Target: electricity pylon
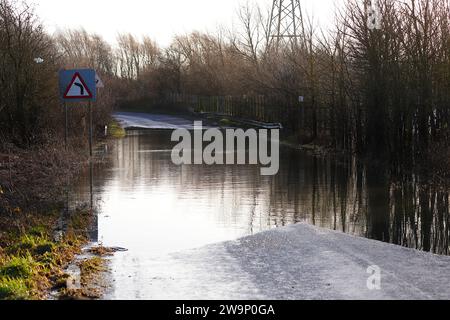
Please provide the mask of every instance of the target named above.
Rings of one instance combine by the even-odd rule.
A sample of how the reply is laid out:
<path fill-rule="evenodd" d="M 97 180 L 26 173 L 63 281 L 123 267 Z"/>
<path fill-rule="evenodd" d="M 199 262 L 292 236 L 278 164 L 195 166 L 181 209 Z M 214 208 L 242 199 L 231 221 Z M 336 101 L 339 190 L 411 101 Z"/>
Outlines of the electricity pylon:
<path fill-rule="evenodd" d="M 278 47 L 282 40 L 287 40 L 293 44 L 298 44 L 298 40 L 303 31 L 303 19 L 302 10 L 300 4 L 300 0 L 273 0 L 273 4 L 269 26 L 268 38 L 267 40 L 269 44 L 274 44 Z"/>

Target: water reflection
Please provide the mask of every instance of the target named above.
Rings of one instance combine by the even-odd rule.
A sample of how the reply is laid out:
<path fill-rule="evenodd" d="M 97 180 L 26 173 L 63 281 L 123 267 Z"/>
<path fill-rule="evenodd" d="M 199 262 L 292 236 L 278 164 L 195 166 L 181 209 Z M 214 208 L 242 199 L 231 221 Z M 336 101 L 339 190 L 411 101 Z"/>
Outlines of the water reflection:
<path fill-rule="evenodd" d="M 341 160 L 313 157 L 297 150 L 286 148 L 281 150 L 280 173 L 273 177 L 262 177 L 257 166 L 176 166 L 171 163 L 170 153 L 174 144 L 170 142 L 170 132 L 153 131 L 149 132 L 133 132 L 123 140 L 118 140 L 109 157 L 110 164 L 106 169 L 94 168 L 94 201 L 98 209 L 98 237 L 105 245 L 127 247 L 136 259 L 197 247 L 216 242 L 234 239 L 266 230 L 299 222 L 304 222 L 361 236 L 441 254 L 449 255 L 449 192 L 427 184 L 425 179 L 414 173 L 394 179 L 387 169 L 380 165 L 367 167 L 355 160 Z M 76 194 L 83 195 L 88 193 L 88 177 L 82 181 Z"/>

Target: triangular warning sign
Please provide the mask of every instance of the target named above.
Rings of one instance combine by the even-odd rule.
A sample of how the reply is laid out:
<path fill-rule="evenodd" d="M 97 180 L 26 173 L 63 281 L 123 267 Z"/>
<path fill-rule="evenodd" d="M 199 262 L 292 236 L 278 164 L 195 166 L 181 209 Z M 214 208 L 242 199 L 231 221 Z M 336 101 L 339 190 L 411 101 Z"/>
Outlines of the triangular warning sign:
<path fill-rule="evenodd" d="M 78 72 L 73 75 L 72 80 L 67 88 L 65 93 L 64 96 L 65 99 L 86 99 L 93 98 L 93 96 L 91 92 L 83 79 L 79 73 Z"/>

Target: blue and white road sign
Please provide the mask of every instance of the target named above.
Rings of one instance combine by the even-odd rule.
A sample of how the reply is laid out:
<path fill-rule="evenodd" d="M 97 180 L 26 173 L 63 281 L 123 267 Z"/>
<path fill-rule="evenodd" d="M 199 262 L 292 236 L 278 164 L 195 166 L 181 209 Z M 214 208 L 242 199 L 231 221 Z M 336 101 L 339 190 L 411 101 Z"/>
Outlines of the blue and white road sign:
<path fill-rule="evenodd" d="M 61 70 L 59 73 L 59 78 L 60 96 L 63 101 L 67 102 L 96 101 L 96 74 L 95 70 L 91 69 L 75 69 L 73 70 Z"/>

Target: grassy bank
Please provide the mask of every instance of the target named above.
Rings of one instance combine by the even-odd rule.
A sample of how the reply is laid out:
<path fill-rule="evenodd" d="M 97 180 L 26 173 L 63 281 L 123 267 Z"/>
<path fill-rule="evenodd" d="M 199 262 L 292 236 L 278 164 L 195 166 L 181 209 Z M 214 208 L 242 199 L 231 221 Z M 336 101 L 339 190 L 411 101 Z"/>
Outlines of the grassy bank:
<path fill-rule="evenodd" d="M 64 217 L 64 234 L 57 232 L 64 210 L 68 187 L 75 183 L 81 171 L 89 163 L 85 145 L 72 143 L 69 151 L 65 151 L 62 145 L 56 143 L 32 149 L 21 149 L 10 146 L 0 146 L 0 300 L 47 299 L 51 290 L 65 290 L 68 275 L 64 271 L 74 260 L 88 241 L 87 233 L 92 223 L 93 214 L 90 209 L 84 209 L 82 203 L 79 208 Z M 113 123 L 108 132 L 111 138 L 121 138 L 126 133 L 117 123 Z"/>
<path fill-rule="evenodd" d="M 63 271 L 80 251 L 83 245 L 87 242 L 87 238 L 83 235 L 74 231 L 69 231 L 60 239 L 55 239 L 51 232 L 55 223 L 54 219 L 48 216 L 45 222 L 42 218 L 40 226 L 27 226 L 23 232 L 12 232 L 2 237 L 0 256 L 0 300 L 29 300 L 46 299 L 50 290 L 64 288 L 66 284 L 67 275 Z M 87 226 L 90 214 L 80 212 L 76 214 L 84 217 Z M 71 224 L 70 230 L 75 228 L 75 224 Z M 77 223 L 82 220 L 78 218 Z M 79 231 L 80 226 L 76 226 Z"/>
<path fill-rule="evenodd" d="M 53 230 L 54 221 L 48 220 L 46 225 L 31 228 L 20 235 L 11 233 L 7 238 L 3 237 L 0 254 L 0 300 L 41 300 L 50 298 L 50 292 L 56 293 L 52 298 L 67 299 L 96 299 L 102 296 L 105 285 L 102 276 L 108 270 L 103 256 L 113 255 L 113 249 L 98 247 L 90 248 L 88 258 L 79 259 L 79 255 L 85 254 L 83 248 L 88 242 L 87 232 L 91 223 L 92 213 L 84 210 L 75 213 L 68 222 L 68 228 L 63 237 L 57 239 L 48 230 Z M 69 286 L 74 277 L 67 270 L 70 264 L 80 267 L 80 287 L 75 289 Z"/>
<path fill-rule="evenodd" d="M 112 138 L 118 139 L 122 138 L 126 136 L 126 132 L 120 125 L 117 121 L 112 121 L 108 126 L 108 136 Z"/>

